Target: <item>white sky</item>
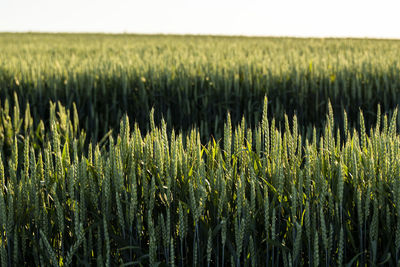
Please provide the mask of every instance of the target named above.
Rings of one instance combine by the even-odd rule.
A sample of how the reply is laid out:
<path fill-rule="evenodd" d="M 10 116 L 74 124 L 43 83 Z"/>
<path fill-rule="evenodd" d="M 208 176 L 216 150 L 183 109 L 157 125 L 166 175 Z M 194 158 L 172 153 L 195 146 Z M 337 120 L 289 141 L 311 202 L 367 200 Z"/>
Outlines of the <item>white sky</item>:
<path fill-rule="evenodd" d="M 154 33 L 251 35 L 282 36 L 355 37 L 400 38 L 400 0 L 297 0 L 171 0 L 16 0 L 0 0 L 0 32 L 9 31 L 73 32 Z"/>

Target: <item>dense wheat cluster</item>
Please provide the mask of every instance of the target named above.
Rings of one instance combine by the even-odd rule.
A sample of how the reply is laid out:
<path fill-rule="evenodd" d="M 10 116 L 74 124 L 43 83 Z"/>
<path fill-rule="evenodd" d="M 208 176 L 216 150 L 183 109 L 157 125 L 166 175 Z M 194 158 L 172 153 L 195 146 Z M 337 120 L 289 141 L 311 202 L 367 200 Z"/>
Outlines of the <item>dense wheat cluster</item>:
<path fill-rule="evenodd" d="M 400 144 L 396 104 L 399 100 L 400 41 L 347 40 L 144 36 L 1 34 L 0 39 L 0 215 L 0 266 L 132 266 L 288 266 L 397 265 L 400 260 Z"/>

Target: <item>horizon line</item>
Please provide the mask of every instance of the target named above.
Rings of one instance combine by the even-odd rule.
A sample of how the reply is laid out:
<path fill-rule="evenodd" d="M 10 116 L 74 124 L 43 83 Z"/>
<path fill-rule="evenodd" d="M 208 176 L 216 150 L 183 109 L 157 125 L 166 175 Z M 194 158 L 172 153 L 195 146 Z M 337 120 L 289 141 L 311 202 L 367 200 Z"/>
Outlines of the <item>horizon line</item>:
<path fill-rule="evenodd" d="M 36 31 L 24 30 L 18 31 L 0 31 L 0 34 L 47 34 L 51 35 L 62 34 L 71 35 L 75 34 L 86 35 L 120 35 L 163 36 L 176 36 L 211 37 L 226 37 L 253 38 L 284 38 L 307 39 L 357 39 L 361 40 L 365 39 L 376 40 L 400 40 L 400 37 L 390 37 L 362 36 L 340 35 L 328 35 L 324 36 L 316 35 L 280 35 L 246 34 L 212 33 L 200 33 L 162 32 L 141 32 L 119 31 L 102 32 L 98 31 Z"/>

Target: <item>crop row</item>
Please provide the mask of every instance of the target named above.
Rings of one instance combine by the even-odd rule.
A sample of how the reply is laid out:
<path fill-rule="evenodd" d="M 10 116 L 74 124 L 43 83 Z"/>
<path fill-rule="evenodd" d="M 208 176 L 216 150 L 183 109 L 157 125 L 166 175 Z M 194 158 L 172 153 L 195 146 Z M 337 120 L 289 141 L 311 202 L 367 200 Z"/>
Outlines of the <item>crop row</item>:
<path fill-rule="evenodd" d="M 17 266 L 29 263 L 42 266 L 96 265 L 105 266 L 140 264 L 144 266 L 160 264 L 171 266 L 311 266 L 395 264 L 399 262 L 400 236 L 400 162 L 399 158 L 400 138 L 396 131 L 396 110 L 392 117 L 378 113 L 375 126 L 366 131 L 363 114 L 359 113 L 360 127 L 358 131 L 349 127 L 346 119 L 340 129 L 335 126 L 332 107 L 328 105 L 328 112 L 322 133 L 305 139 L 300 133 L 296 115 L 290 120 L 285 116 L 285 130 L 279 130 L 274 119 L 268 119 L 266 98 L 261 120 L 253 129 L 247 127 L 245 120 L 233 128 L 230 115 L 225 118 L 223 140 L 201 143 L 198 129 L 185 134 L 168 131 L 164 120 L 159 128 L 154 122 L 154 110 L 150 115 L 150 131 L 143 135 L 137 124 L 130 124 L 127 116 L 121 120 L 119 135 L 110 135 L 99 143 L 91 143 L 84 149 L 85 135 L 79 128 L 78 115 L 60 105 L 50 104 L 50 121 L 31 131 L 33 121 L 28 108 L 23 114 L 17 106 L 2 110 L 1 129 L 3 144 L 11 137 L 7 146 L 3 145 L 0 162 L 0 260 L 2 266 Z"/>
<path fill-rule="evenodd" d="M 0 97 L 3 103 L 6 99 L 12 100 L 14 92 L 18 93 L 22 105 L 30 104 L 34 120 L 48 120 L 49 109 L 47 103 L 59 101 L 70 110 L 74 102 L 81 119 L 81 125 L 93 141 L 98 141 L 111 129 L 116 129 L 121 118 L 126 113 L 144 129 L 148 126 L 150 110 L 155 107 L 156 122 L 163 117 L 169 126 L 188 132 L 194 125 L 199 128 L 201 139 L 206 142 L 212 134 L 216 139 L 224 136 L 222 131 L 226 112 L 230 111 L 232 122 L 237 125 L 244 116 L 250 126 L 255 127 L 261 117 L 264 95 L 268 96 L 270 113 L 279 123 L 284 124 L 284 114 L 292 116 L 296 113 L 303 134 L 312 134 L 312 125 L 316 125 L 318 130 L 323 126 L 328 100 L 332 103 L 336 122 L 343 123 L 342 109 L 347 109 L 350 123 L 357 124 L 359 109 L 364 110 L 366 127 L 372 126 L 375 118 L 377 104 L 381 104 L 382 110 L 390 113 L 400 101 L 400 62 L 400 42 L 388 40 L 258 38 L 236 38 L 179 36 L 89 35 L 4 34 L 0 34 Z"/>

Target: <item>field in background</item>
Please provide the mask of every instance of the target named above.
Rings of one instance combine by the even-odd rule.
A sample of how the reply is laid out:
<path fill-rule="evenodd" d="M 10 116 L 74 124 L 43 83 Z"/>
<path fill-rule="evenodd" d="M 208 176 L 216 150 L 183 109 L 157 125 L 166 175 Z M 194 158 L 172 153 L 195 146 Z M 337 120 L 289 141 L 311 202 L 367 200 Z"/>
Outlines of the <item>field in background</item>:
<path fill-rule="evenodd" d="M 343 266 L 399 265 L 400 259 L 400 139 L 396 106 L 400 103 L 400 41 L 382 40 L 265 38 L 57 34 L 0 34 L 0 266 L 38 265 L 42 266 Z"/>
<path fill-rule="evenodd" d="M 228 109 L 235 124 L 244 116 L 249 125 L 254 126 L 261 115 L 263 96 L 268 95 L 270 113 L 281 123 L 285 112 L 290 116 L 296 113 L 300 124 L 305 127 L 313 125 L 322 126 L 327 108 L 327 101 L 331 101 L 338 124 L 343 122 L 343 109 L 347 110 L 351 122 L 356 124 L 359 109 L 364 110 L 367 126 L 374 121 L 377 105 L 381 103 L 382 111 L 390 113 L 399 102 L 400 41 L 387 40 L 261 38 L 189 36 L 92 35 L 76 34 L 0 34 L 0 99 L 11 98 L 15 90 L 18 94 L 23 107 L 29 101 L 35 119 L 48 119 L 48 100 L 59 101 L 70 108 L 75 101 L 83 128 L 87 129 L 91 138 L 98 140 L 110 129 L 115 129 L 122 115 L 126 113 L 143 128 L 148 128 L 149 112 L 154 106 L 157 123 L 163 116 L 169 126 L 186 131 L 195 126 L 199 127 L 202 140 L 208 140 L 211 134 L 217 138 L 222 137 L 221 129 Z M 308 127 L 308 135 L 313 131 Z"/>

